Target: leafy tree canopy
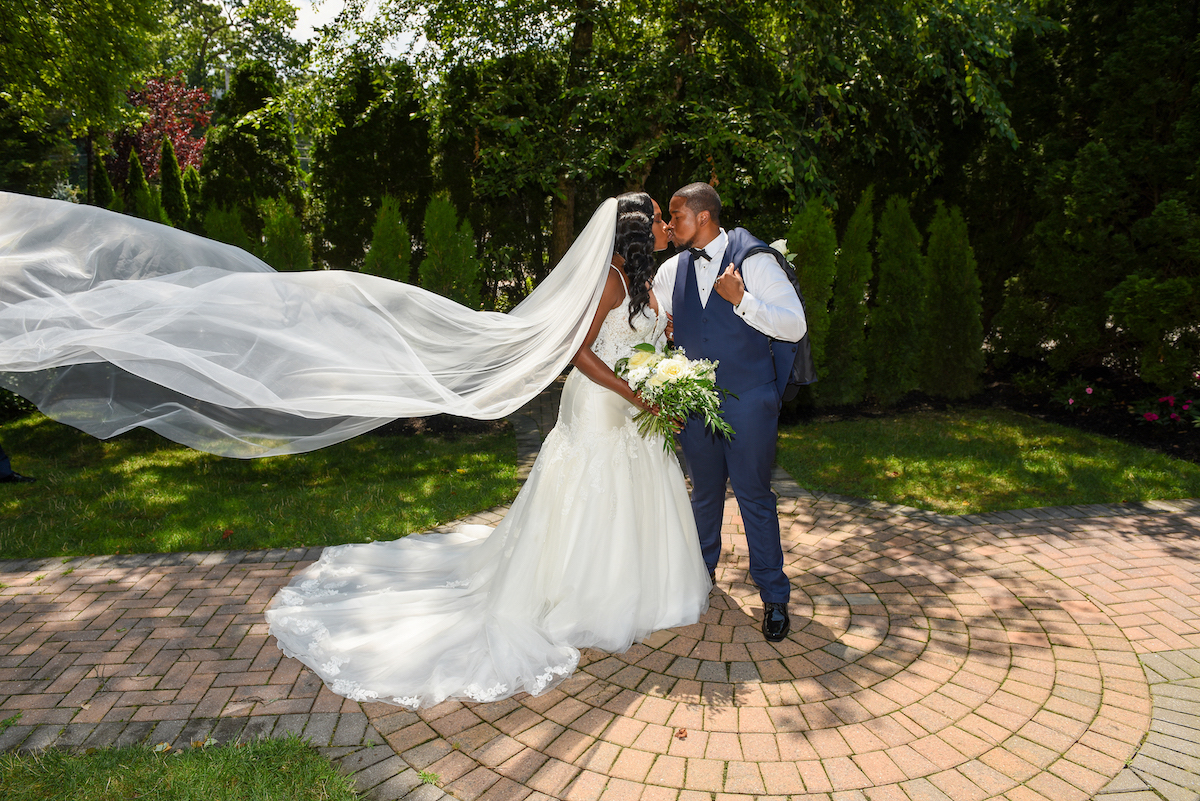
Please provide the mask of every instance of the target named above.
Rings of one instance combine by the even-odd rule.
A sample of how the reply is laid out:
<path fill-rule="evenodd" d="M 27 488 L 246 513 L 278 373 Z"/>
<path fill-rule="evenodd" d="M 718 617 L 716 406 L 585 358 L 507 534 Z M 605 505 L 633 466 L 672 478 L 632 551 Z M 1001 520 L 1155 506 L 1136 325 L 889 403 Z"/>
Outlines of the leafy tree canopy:
<path fill-rule="evenodd" d="M 109 128 L 127 111 L 124 94 L 149 65 L 149 41 L 158 27 L 157 0 L 7 0 L 0 5 L 0 99 L 19 111 L 28 130 L 40 129 L 59 114 L 66 113 L 71 130 L 78 135 L 94 128 Z"/>

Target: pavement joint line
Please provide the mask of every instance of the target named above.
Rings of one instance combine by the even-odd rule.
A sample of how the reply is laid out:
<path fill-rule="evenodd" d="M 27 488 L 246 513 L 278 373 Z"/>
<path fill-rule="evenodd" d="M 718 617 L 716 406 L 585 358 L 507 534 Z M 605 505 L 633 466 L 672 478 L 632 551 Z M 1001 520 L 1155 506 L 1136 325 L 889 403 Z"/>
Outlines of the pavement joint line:
<path fill-rule="evenodd" d="M 448 702 L 416 714 L 382 704 L 357 704 L 334 696 L 302 665 L 281 656 L 260 617 L 275 588 L 320 554 L 320 548 L 0 561 L 0 703 L 0 750 L 104 747 L 118 743 L 190 743 L 301 735 L 353 777 L 364 797 L 392 801 L 630 797 L 735 801 L 755 799 L 1006 798 L 1200 799 L 1195 786 L 1200 733 L 1200 500 L 1183 500 L 955 516 L 806 490 L 775 469 L 796 629 L 782 644 L 767 644 L 757 632 L 761 609 L 747 575 L 746 546 L 736 502 L 730 497 L 722 530 L 727 539 L 709 612 L 697 624 L 652 635 L 622 655 L 584 651 L 577 674 L 541 698 L 523 696 L 489 705 Z M 524 465 L 553 423 L 561 381 L 512 417 Z M 442 787 L 421 782 L 422 770 L 444 773 Z M 466 518 L 495 522 L 503 507 Z"/>

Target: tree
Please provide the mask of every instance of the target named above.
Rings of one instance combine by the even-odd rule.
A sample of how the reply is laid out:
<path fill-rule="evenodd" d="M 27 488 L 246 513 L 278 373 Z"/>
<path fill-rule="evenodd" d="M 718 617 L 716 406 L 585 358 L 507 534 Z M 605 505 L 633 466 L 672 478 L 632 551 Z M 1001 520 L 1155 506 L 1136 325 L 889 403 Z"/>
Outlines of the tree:
<path fill-rule="evenodd" d="M 116 0 L 100 3 L 84 0 L 22 0 L 0 4 L 0 67 L 6 98 L 20 114 L 27 130 L 37 130 L 53 123 L 60 113 L 66 113 L 71 132 L 82 136 L 93 130 L 107 130 L 121 119 L 127 108 L 124 92 L 148 64 L 148 42 L 158 23 L 155 0 Z"/>
<path fill-rule="evenodd" d="M 334 268 L 358 269 L 372 233 L 371 227 L 385 195 L 395 197 L 401 216 L 412 231 L 419 229 L 432 184 L 428 124 L 422 112 L 420 90 L 411 67 L 400 63 L 379 67 L 359 66 L 351 71 L 332 108 L 339 125 L 317 135 L 312 152 L 312 192 L 323 201 L 322 235 L 317 257 Z"/>
<path fill-rule="evenodd" d="M 205 213 L 203 219 L 204 232 L 207 237 L 218 241 L 233 245 L 249 252 L 253 251 L 252 243 L 242 221 L 242 215 L 240 211 L 218 207 L 209 208 Z"/>
<path fill-rule="evenodd" d="M 171 139 L 167 136 L 162 140 L 160 163 L 160 191 L 163 210 L 174 227 L 184 228 L 190 223 L 190 210 L 188 197 L 184 186 L 179 164 L 176 159 Z"/>
<path fill-rule="evenodd" d="M 420 282 L 421 286 L 471 308 L 478 308 L 478 262 L 475 255 L 474 234 L 468 221 L 459 222 L 455 211 L 447 196 L 443 194 L 434 197 L 426 208 L 424 229 L 425 255 L 419 266 Z"/>
<path fill-rule="evenodd" d="M 312 266 L 311 248 L 301 228 L 300 221 L 290 204 L 280 199 L 270 199 L 260 202 L 261 216 L 264 222 L 261 254 L 263 261 L 280 271 L 295 271 L 310 270 Z"/>
<path fill-rule="evenodd" d="M 911 217 L 908 201 L 898 196 L 888 198 L 880 220 L 876 251 L 879 268 L 877 289 L 870 313 L 867 343 L 868 391 L 883 405 L 891 405 L 919 385 L 920 358 L 924 350 L 925 329 L 922 322 L 925 309 L 926 277 L 921 251 L 921 237 Z"/>
<path fill-rule="evenodd" d="M 866 343 L 867 295 L 872 275 L 872 256 L 870 248 L 874 226 L 874 188 L 869 186 L 863 193 L 844 232 L 838 255 L 829 326 L 829 333 L 824 350 L 828 373 L 813 389 L 819 403 L 835 405 L 859 403 L 863 398 L 867 372 L 864 357 Z"/>
<path fill-rule="evenodd" d="M 759 231 L 779 228 L 809 196 L 836 201 L 840 190 L 856 196 L 866 176 L 886 159 L 894 174 L 914 175 L 922 188 L 943 172 L 942 144 L 964 125 L 975 124 L 1010 145 L 1015 140 L 1000 90 L 1011 74 L 1010 43 L 1014 33 L 1039 23 L 1018 0 L 984 4 L 970 0 L 924 0 L 900 5 L 884 0 L 814 4 L 805 0 L 739 5 L 735 14 L 720 4 L 675 3 L 648 7 L 620 3 L 515 1 L 498 5 L 477 0 L 384 0 L 374 20 L 362 17 L 363 6 L 351 3 L 316 52 L 331 58 L 339 41 L 355 53 L 380 57 L 383 44 L 398 27 L 431 44 L 419 62 L 439 110 L 457 109 L 458 75 L 475 74 L 473 103 L 454 127 L 470 132 L 474 198 L 491 199 L 537 191 L 548 205 L 551 265 L 597 199 L 624 189 L 646 187 L 660 196 L 694 179 L 718 182 L 732 222 L 752 222 Z M 332 82 L 316 93 L 337 91 Z"/>
<path fill-rule="evenodd" d="M 1199 71 L 1196 5 L 1157 0 L 1130 5 L 1111 0 L 1048 5 L 1063 24 L 1062 33 L 1031 54 L 1036 66 L 1025 85 L 1019 73 L 1017 88 L 1027 95 L 1041 94 L 1029 102 L 1039 124 L 1029 126 L 1035 156 L 1011 168 L 1017 192 L 1030 198 L 1019 260 L 1005 277 L 1003 305 L 992 321 L 992 337 L 1002 365 L 1043 367 L 1063 376 L 1139 378 L 1168 391 L 1185 383 L 1200 369 L 1200 333 L 1192 323 L 1200 314 L 1200 180 L 1200 96 L 1195 91 Z"/>
<path fill-rule="evenodd" d="M 296 25 L 297 9 L 289 0 L 166 0 L 161 31 L 154 37 L 152 52 L 159 70 L 166 74 L 183 73 L 189 85 L 202 88 L 211 93 L 223 90 L 225 85 L 224 66 L 256 60 L 266 61 L 279 73 L 291 76 L 298 71 L 305 54 L 305 47 L 291 37 L 290 32 Z"/>
<path fill-rule="evenodd" d="M 92 204 L 102 208 L 112 208 L 117 197 L 104 165 L 103 159 L 96 160 L 93 182 L 93 193 Z"/>
<path fill-rule="evenodd" d="M 142 89 L 130 89 L 128 96 L 130 106 L 146 114 L 139 125 L 123 128 L 114 139 L 113 151 L 108 164 L 112 177 L 119 183 L 124 181 L 129 153 L 132 148 L 139 153 L 149 180 L 158 180 L 159 161 L 163 140 L 170 139 L 181 170 L 191 166 L 199 167 L 205 143 L 204 130 L 210 122 L 211 114 L 206 108 L 211 98 L 203 89 L 187 87 L 179 75 L 168 78 L 150 78 Z"/>
<path fill-rule="evenodd" d="M 146 178 L 139 155 L 136 151 L 131 151 L 129 159 L 129 173 L 125 184 L 124 199 L 124 205 L 129 214 L 146 219 L 153 219 L 152 215 L 154 210 L 151 188 Z"/>
<path fill-rule="evenodd" d="M 183 175 L 183 185 L 189 204 L 189 219 L 187 229 L 194 233 L 201 233 L 203 229 L 200 210 L 201 206 L 202 188 L 199 172 L 194 165 L 189 165 Z"/>
<path fill-rule="evenodd" d="M 260 237 L 263 223 L 259 215 L 257 198 L 280 198 L 286 200 L 298 215 L 303 207 L 295 139 L 289 120 L 282 110 L 271 105 L 270 100 L 282 91 L 273 68 L 261 60 L 239 68 L 233 77 L 230 92 L 218 99 L 214 123 L 208 131 L 200 173 L 203 185 L 202 200 L 205 207 L 239 211 L 252 238 Z"/>
<path fill-rule="evenodd" d="M 42 129 L 28 129 L 19 109 L 0 96 L 0 190 L 20 192 L 49 197 L 56 182 L 67 170 L 74 157 L 74 149 L 68 137 L 69 130 L 64 114 L 57 117 L 55 122 Z"/>
<path fill-rule="evenodd" d="M 814 198 L 807 202 L 802 213 L 796 220 L 788 237 L 788 250 L 796 253 L 794 263 L 805 300 L 807 328 L 813 359 L 819 379 L 823 381 L 830 371 L 830 365 L 824 357 L 829 325 L 829 305 L 835 274 L 837 246 L 836 236 L 828 209 L 820 199 Z"/>
<path fill-rule="evenodd" d="M 948 209 L 940 201 L 929 229 L 926 260 L 929 279 L 925 318 L 925 352 L 921 361 L 921 387 L 926 393 L 950 399 L 965 399 L 978 391 L 984 366 L 983 333 L 981 318 L 981 285 L 977 274 L 974 254 L 969 242 L 967 226 L 958 207 Z"/>
<path fill-rule="evenodd" d="M 411 241 L 408 229 L 400 214 L 400 205 L 397 199 L 390 195 L 383 197 L 373 230 L 371 244 L 362 268 L 363 272 L 399 281 L 408 281 L 412 256 Z"/>

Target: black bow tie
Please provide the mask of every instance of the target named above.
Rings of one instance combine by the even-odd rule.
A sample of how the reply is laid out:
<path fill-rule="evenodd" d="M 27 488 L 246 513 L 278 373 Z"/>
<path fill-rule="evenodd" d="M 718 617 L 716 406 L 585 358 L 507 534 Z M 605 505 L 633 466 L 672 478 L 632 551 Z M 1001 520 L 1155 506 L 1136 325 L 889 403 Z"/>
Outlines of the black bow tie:
<path fill-rule="evenodd" d="M 711 258 L 703 248 L 696 248 L 688 248 L 688 252 L 692 255 L 694 259 L 700 259 L 711 260 Z"/>

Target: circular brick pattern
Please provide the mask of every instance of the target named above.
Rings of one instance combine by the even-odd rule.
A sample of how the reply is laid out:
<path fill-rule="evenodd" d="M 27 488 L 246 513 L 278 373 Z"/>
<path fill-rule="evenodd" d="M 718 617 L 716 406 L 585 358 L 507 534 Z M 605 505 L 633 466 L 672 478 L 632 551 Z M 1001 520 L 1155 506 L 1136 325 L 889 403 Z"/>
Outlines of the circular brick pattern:
<path fill-rule="evenodd" d="M 793 584 L 793 631 L 781 644 L 762 640 L 758 594 L 746 577 L 744 539 L 734 534 L 706 615 L 693 626 L 658 633 L 621 655 L 585 650 L 578 673 L 549 693 L 491 704 L 446 703 L 416 714 L 368 704 L 368 714 L 410 765 L 439 775 L 443 787 L 460 798 L 517 798 L 532 791 L 556 798 L 634 797 L 684 799 L 694 792 L 751 797 L 831 793 L 871 789 L 870 798 L 1008 798 L 1089 799 L 1120 771 L 1148 725 L 1149 693 L 1132 647 L 1112 621 L 1068 585 L 997 542 L 964 532 L 884 519 L 841 529 L 830 524 L 837 511 L 792 501 L 784 559 Z"/>

